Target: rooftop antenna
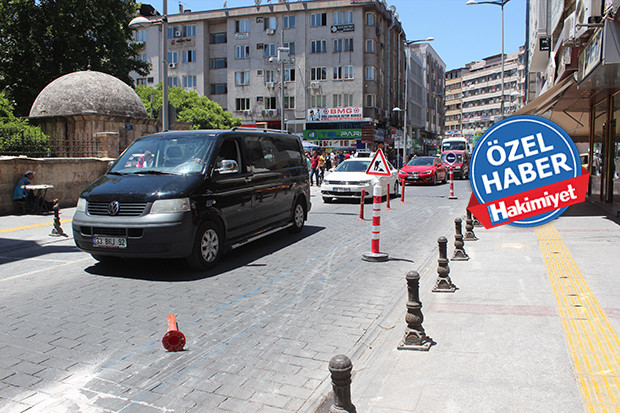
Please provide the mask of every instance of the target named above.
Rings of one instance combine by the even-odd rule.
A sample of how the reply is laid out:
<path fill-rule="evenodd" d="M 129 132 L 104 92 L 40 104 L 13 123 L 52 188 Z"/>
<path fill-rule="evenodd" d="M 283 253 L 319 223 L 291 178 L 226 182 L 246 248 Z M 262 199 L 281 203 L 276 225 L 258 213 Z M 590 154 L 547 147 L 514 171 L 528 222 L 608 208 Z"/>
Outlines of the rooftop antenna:
<path fill-rule="evenodd" d="M 254 0 L 256 5 L 257 6 L 259 6 L 260 5 L 262 0 Z"/>

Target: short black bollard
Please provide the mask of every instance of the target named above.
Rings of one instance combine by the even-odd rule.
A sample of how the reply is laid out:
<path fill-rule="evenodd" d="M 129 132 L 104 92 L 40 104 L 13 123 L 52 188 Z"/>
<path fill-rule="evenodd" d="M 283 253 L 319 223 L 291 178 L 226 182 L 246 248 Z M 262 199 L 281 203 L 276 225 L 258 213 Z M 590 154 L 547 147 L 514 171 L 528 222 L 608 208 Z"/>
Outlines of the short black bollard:
<path fill-rule="evenodd" d="M 462 230 L 462 222 L 461 218 L 456 218 L 454 222 L 455 222 L 455 239 L 454 244 L 455 248 L 451 261 L 465 261 L 469 260 L 469 257 L 465 251 L 464 246 Z"/>
<path fill-rule="evenodd" d="M 432 339 L 426 335 L 422 325 L 424 317 L 421 310 L 422 306 L 419 297 L 419 281 L 420 277 L 419 273 L 415 271 L 410 271 L 406 276 L 408 292 L 407 313 L 404 318 L 407 324 L 403 341 L 398 345 L 397 349 L 402 350 L 407 350 L 428 351 L 433 343 Z"/>
<path fill-rule="evenodd" d="M 471 213 L 468 209 L 467 211 L 466 226 L 466 232 L 464 238 L 465 241 L 477 241 L 478 239 L 475 234 L 473 230 L 474 227 Z"/>
<path fill-rule="evenodd" d="M 483 226 L 480 222 L 476 217 L 472 215 L 473 221 L 474 228 L 475 227 L 481 227 Z"/>
<path fill-rule="evenodd" d="M 329 363 L 329 370 L 331 374 L 334 399 L 334 403 L 330 409 L 330 413 L 340 413 L 344 412 L 353 413 L 357 411 L 351 400 L 351 378 L 352 364 L 350 359 L 345 355 L 337 355 L 332 358 Z"/>
<path fill-rule="evenodd" d="M 53 223 L 54 227 L 49 235 L 52 236 L 61 236 L 68 237 L 68 236 L 63 230 L 61 227 L 61 224 L 59 216 L 59 204 L 58 199 L 54 199 L 53 204 L 54 217 L 54 221 Z"/>
<path fill-rule="evenodd" d="M 438 277 L 435 285 L 431 292 L 455 292 L 456 286 L 453 285 L 449 276 L 450 270 L 448 265 L 449 261 L 447 258 L 447 238 L 442 236 L 438 238 L 439 250 L 438 268 L 437 269 Z"/>

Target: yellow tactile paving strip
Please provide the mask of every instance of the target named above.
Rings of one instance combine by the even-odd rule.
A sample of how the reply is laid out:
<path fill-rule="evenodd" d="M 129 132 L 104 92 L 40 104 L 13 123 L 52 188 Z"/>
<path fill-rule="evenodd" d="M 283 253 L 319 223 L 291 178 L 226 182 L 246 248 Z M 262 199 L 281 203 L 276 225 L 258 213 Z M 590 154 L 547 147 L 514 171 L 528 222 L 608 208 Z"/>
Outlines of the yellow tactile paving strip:
<path fill-rule="evenodd" d="M 5 233 L 35 228 L 47 226 L 53 226 L 53 222 L 54 221 L 50 222 L 35 224 L 23 226 L 8 228 L 4 229 L 0 229 L 0 233 Z M 61 224 L 66 223 L 72 222 L 72 219 L 65 219 L 60 221 Z"/>
<path fill-rule="evenodd" d="M 586 412 L 620 412 L 620 340 L 601 306 L 589 287 L 554 225 L 550 223 L 537 228 L 537 235 L 554 295 L 559 316 L 561 320 L 576 376 L 581 389 Z"/>

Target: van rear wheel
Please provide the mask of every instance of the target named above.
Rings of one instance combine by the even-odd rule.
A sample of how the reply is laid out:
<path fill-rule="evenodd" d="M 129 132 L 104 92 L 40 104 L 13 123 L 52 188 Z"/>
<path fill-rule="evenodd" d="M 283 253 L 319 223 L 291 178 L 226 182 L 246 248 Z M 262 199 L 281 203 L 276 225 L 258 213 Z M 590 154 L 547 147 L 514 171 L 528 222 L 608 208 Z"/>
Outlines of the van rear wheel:
<path fill-rule="evenodd" d="M 304 226 L 305 220 L 305 209 L 302 202 L 299 198 L 295 204 L 293 211 L 292 221 L 292 225 L 289 230 L 293 233 L 297 233 L 302 231 Z"/>
<path fill-rule="evenodd" d="M 214 223 L 210 221 L 206 221 L 199 227 L 191 255 L 186 258 L 188 265 L 193 268 L 198 270 L 212 268 L 219 260 L 222 254 L 223 246 L 221 231 L 219 227 Z"/>

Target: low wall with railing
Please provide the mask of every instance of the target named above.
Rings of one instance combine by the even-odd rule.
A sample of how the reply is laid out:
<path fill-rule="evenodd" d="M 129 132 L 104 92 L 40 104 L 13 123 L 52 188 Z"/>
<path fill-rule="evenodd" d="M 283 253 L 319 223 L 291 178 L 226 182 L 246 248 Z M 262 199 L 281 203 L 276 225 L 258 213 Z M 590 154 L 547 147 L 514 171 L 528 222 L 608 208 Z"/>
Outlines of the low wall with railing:
<path fill-rule="evenodd" d="M 111 159 L 87 158 L 39 158 L 17 157 L 0 157 L 0 207 L 0 215 L 6 215 L 13 214 L 15 210 L 12 200 L 13 192 L 17 183 L 28 169 L 36 172 L 32 184 L 49 184 L 55 186 L 47 191 L 46 199 L 50 201 L 57 198 L 61 207 L 72 207 L 76 205 L 80 192 L 100 176 L 104 174 Z"/>

